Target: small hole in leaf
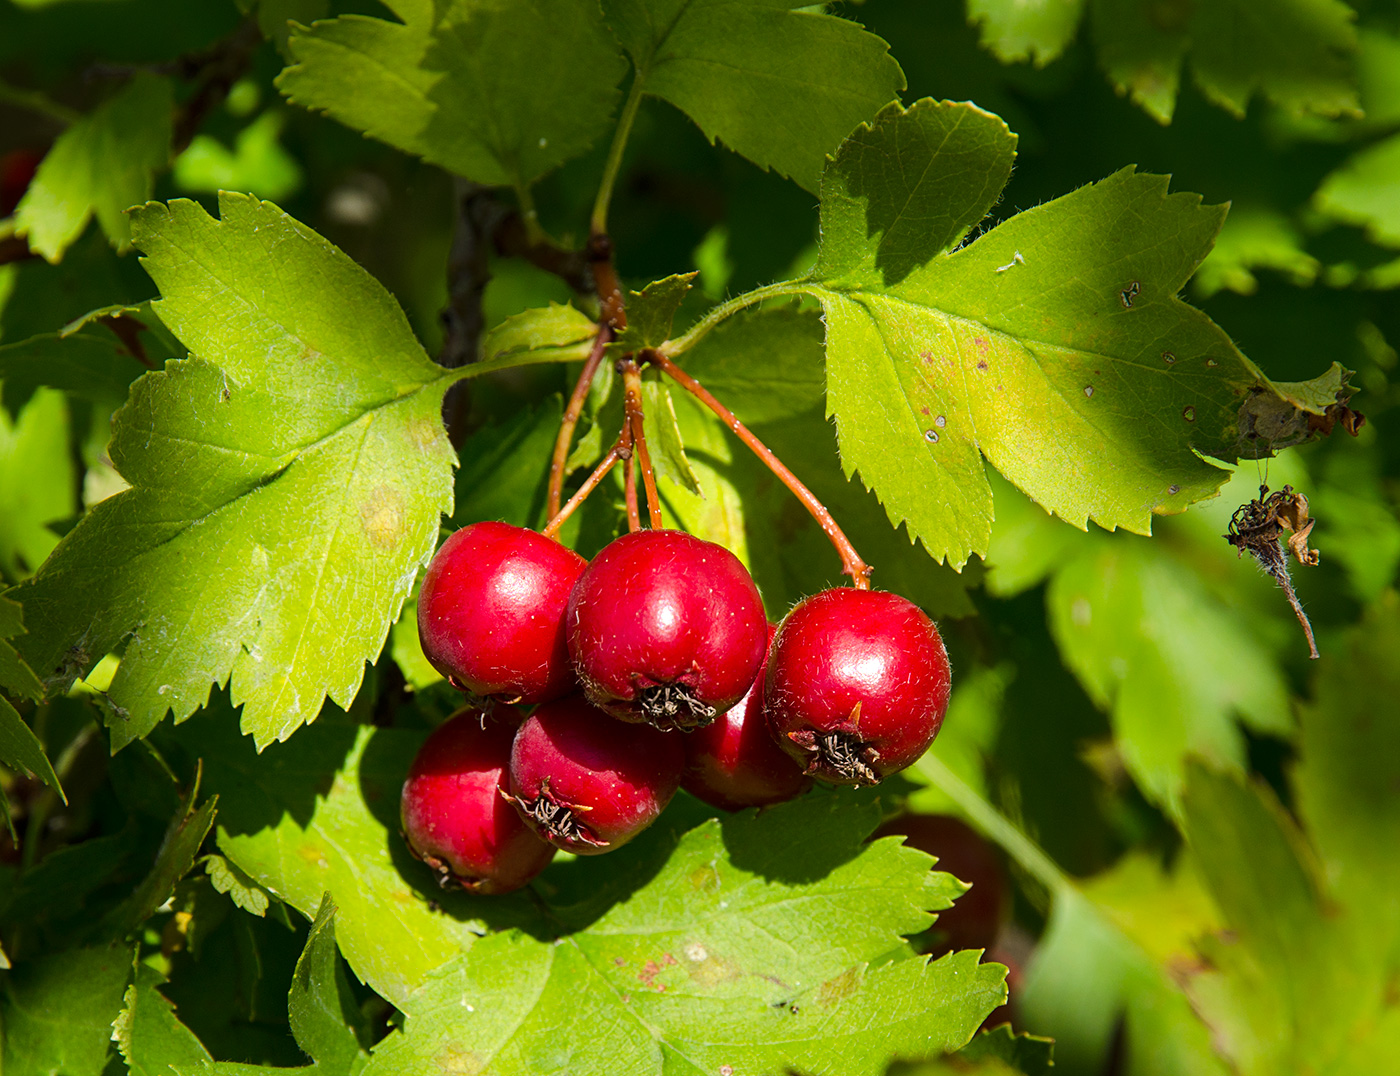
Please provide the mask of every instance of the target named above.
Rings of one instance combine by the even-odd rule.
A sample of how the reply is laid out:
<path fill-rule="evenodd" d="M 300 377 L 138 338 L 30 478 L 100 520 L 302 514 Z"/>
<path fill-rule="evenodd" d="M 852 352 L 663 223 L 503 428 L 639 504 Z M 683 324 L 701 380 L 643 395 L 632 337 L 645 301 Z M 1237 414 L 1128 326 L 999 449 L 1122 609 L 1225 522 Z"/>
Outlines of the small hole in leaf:
<path fill-rule="evenodd" d="M 1169 485 L 1168 493 L 1171 495 L 1177 495 L 1180 491 L 1180 486 L 1176 484 Z"/>
<path fill-rule="evenodd" d="M 946 418 L 942 415 L 937 415 L 934 420 L 936 427 L 942 428 L 946 426 Z"/>
<path fill-rule="evenodd" d="M 1087 386 L 1085 386 L 1083 391 L 1086 398 L 1091 398 L 1094 394 L 1094 388 L 1091 384 Z"/>
<path fill-rule="evenodd" d="M 927 429 L 924 434 L 925 440 L 930 443 L 936 443 L 939 439 L 939 435 L 937 431 L 933 429 Z"/>
<path fill-rule="evenodd" d="M 1162 352 L 1162 357 L 1165 363 L 1169 365 L 1173 364 L 1177 361 L 1175 355 L 1169 351 Z"/>
<path fill-rule="evenodd" d="M 1187 422 L 1195 422 L 1195 411 L 1193 406 L 1188 405 L 1182 409 L 1182 416 Z"/>
<path fill-rule="evenodd" d="M 1212 357 L 1208 357 L 1205 363 L 1207 367 L 1217 367 L 1219 364 L 1218 360 Z"/>

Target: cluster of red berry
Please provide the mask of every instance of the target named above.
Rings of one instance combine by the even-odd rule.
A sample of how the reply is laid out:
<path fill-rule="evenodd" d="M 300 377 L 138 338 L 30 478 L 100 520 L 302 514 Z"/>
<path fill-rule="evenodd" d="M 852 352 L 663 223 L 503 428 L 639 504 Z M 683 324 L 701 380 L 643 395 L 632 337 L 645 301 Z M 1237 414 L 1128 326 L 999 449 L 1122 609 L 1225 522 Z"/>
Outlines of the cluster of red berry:
<path fill-rule="evenodd" d="M 410 849 L 447 881 L 481 893 L 501 893 L 528 883 L 559 849 L 593 855 L 620 847 L 654 821 L 679 787 L 723 810 L 771 804 L 799 795 L 814 778 L 834 784 L 870 784 L 913 763 L 931 744 L 946 711 L 951 677 L 945 649 L 934 623 L 912 603 L 895 594 L 845 586 L 826 590 L 799 603 L 776 629 L 768 624 L 757 588 L 743 564 L 727 549 L 676 530 L 644 529 L 621 536 L 589 562 L 552 539 L 505 523 L 469 525 L 448 538 L 427 571 L 419 599 L 419 629 L 424 652 L 435 667 L 475 700 L 425 740 L 402 791 L 402 825 Z M 517 705 L 535 705 L 527 719 Z"/>

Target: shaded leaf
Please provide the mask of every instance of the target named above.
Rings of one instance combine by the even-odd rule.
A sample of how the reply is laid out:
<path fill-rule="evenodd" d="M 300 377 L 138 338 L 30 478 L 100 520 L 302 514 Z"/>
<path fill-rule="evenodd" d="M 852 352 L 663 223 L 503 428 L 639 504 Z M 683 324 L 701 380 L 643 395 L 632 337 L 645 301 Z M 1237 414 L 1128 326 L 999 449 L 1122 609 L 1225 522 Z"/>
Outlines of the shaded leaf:
<path fill-rule="evenodd" d="M 134 967 L 134 980 L 126 987 L 123 1009 L 113 1024 L 111 1036 L 133 1076 L 167 1076 L 172 1067 L 193 1066 L 213 1060 L 199 1040 L 179 1019 L 172 1004 L 158 989 L 167 980 L 157 970 L 138 960 Z"/>
<path fill-rule="evenodd" d="M 658 477 L 663 477 L 697 495 L 702 495 L 699 481 L 686 455 L 673 400 L 669 387 L 656 381 L 648 380 L 643 382 L 644 424 L 649 452 Z"/>
<path fill-rule="evenodd" d="M 627 325 L 610 350 L 619 354 L 659 345 L 670 337 L 675 316 L 698 274 L 692 272 L 670 276 L 646 285 L 641 292 L 631 292 L 626 305 Z"/>
<path fill-rule="evenodd" d="M 69 444 L 69 410 L 62 394 L 52 389 L 38 389 L 19 413 L 15 423 L 0 409 L 0 502 L 5 508 L 0 514 L 0 576 L 17 582 L 31 574 L 42 564 L 58 542 L 58 536 L 48 525 L 70 518 L 76 511 L 74 467 Z"/>
<path fill-rule="evenodd" d="M 22 403 L 30 399 L 39 386 L 49 386 L 84 399 L 116 404 L 125 399 L 130 385 L 148 369 L 124 351 L 121 342 L 106 329 L 92 332 L 56 333 L 33 337 L 0 347 L 0 379 L 3 383 L 3 398 L 6 409 L 15 414 Z"/>
<path fill-rule="evenodd" d="M 1086 0 L 967 0 L 968 20 L 979 25 L 981 46 L 990 49 L 1004 64 L 1029 59 L 1039 66 L 1044 66 L 1061 54 L 1074 38 Z"/>
<path fill-rule="evenodd" d="M 343 969 L 336 946 L 333 920 L 336 910 L 327 893 L 323 898 L 311 927 L 305 947 L 296 965 L 288 1001 L 290 1025 L 300 1048 L 316 1061 L 317 1071 L 327 1076 L 346 1076 L 361 1070 L 368 1059 L 361 1046 L 356 1030 L 362 1019 Z"/>
<path fill-rule="evenodd" d="M 1400 135 L 1395 135 L 1359 151 L 1324 179 L 1314 197 L 1314 204 L 1319 210 L 1341 221 L 1363 227 L 1372 241 L 1387 246 L 1400 246 Z"/>
<path fill-rule="evenodd" d="M 130 230 L 125 210 L 150 198 L 156 171 L 165 168 L 169 158 L 173 102 L 170 81 L 140 73 L 120 92 L 62 133 L 44 158 L 15 214 L 18 234 L 28 237 L 30 249 L 57 263 L 94 214 L 113 245 L 122 250 L 130 246 Z"/>
<path fill-rule="evenodd" d="M 983 1030 L 965 1047 L 958 1053 L 958 1057 L 972 1062 L 996 1059 L 1025 1076 L 1049 1076 L 1053 1063 L 1053 1040 L 1025 1033 L 1014 1033 L 1010 1024 L 1001 1024 L 995 1028 Z"/>
<path fill-rule="evenodd" d="M 236 865 L 219 855 L 209 855 L 204 858 L 205 870 L 214 889 L 220 893 L 227 894 L 232 902 L 244 911 L 261 918 L 265 915 L 269 906 L 269 897 L 266 891 Z"/>
<path fill-rule="evenodd" d="M 607 21 L 631 57 L 645 92 L 665 99 L 689 115 L 713 143 L 716 139 L 766 169 L 770 168 L 812 191 L 817 189 L 824 159 L 856 125 L 869 119 L 905 87 L 903 72 L 888 54 L 886 42 L 843 19 L 756 0 L 606 0 Z"/>
<path fill-rule="evenodd" d="M 134 949 L 128 945 L 108 948 L 72 950 L 21 963 L 8 973 L 0 990 L 0 1015 L 4 1024 L 3 1063 L 4 1072 L 62 1074 L 66 1076 L 101 1076 L 111 1051 L 113 1022 L 123 1010 L 123 997 L 133 967 Z"/>
<path fill-rule="evenodd" d="M 1303 249 L 1303 237 L 1289 218 L 1266 206 L 1233 205 L 1212 251 L 1201 264 L 1192 280 L 1192 288 L 1199 297 L 1206 298 L 1224 289 L 1245 295 L 1255 294 L 1259 286 L 1254 270 L 1269 269 L 1282 273 L 1295 285 L 1306 286 L 1316 279 L 1320 263 Z"/>

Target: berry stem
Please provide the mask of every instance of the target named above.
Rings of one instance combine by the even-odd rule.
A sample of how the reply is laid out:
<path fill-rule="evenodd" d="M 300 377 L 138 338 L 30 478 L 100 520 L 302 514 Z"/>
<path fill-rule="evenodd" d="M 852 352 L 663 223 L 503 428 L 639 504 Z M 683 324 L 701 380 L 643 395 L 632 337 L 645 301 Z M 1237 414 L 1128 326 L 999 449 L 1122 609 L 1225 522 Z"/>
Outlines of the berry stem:
<path fill-rule="evenodd" d="M 642 381 L 637 363 L 630 357 L 619 362 L 618 369 L 623 379 L 626 422 L 630 430 L 646 492 L 650 527 L 654 529 L 663 529 L 663 522 L 653 466 L 645 437 Z"/>
<path fill-rule="evenodd" d="M 629 419 L 625 417 L 618 443 L 622 447 L 625 470 L 624 489 L 629 533 L 639 531 L 641 526 L 634 462 L 632 427 Z"/>
<path fill-rule="evenodd" d="M 558 515 L 561 507 L 565 468 L 574 433 L 594 378 L 613 334 L 612 328 L 605 323 L 600 328 L 563 414 L 552 454 L 548 489 L 547 512 L 551 519 Z"/>
<path fill-rule="evenodd" d="M 731 430 L 774 474 L 799 500 L 826 534 L 842 560 L 844 573 L 850 576 L 856 589 L 869 590 L 871 567 L 865 563 L 822 502 L 730 411 L 692 377 L 655 349 L 646 349 L 640 354 L 643 361 L 655 365 L 694 396 L 720 418 Z"/>
<path fill-rule="evenodd" d="M 619 460 L 625 458 L 620 444 L 615 444 L 591 474 L 563 507 L 555 513 L 542 531 L 545 537 L 558 541 L 558 532 L 564 523 L 592 492 L 603 478 Z"/>

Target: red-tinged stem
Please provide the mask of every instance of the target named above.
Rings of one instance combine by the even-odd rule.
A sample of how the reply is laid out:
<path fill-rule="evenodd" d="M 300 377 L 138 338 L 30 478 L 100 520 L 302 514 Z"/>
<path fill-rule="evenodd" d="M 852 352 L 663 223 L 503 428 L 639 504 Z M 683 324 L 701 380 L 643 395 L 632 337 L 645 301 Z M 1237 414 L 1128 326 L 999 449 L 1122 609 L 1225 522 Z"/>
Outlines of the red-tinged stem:
<path fill-rule="evenodd" d="M 663 522 L 654 471 L 644 433 L 644 412 L 640 371 L 635 361 L 629 358 L 619 363 L 619 370 L 623 378 L 626 421 L 630 429 L 647 497 L 650 528 L 662 529 Z"/>
<path fill-rule="evenodd" d="M 545 537 L 558 540 L 558 532 L 564 523 L 592 492 L 603 478 L 619 460 L 625 458 L 620 444 L 613 447 L 570 499 L 559 511 L 554 514 L 542 532 Z"/>
<path fill-rule="evenodd" d="M 594 378 L 613 334 L 612 328 L 604 323 L 600 328 L 589 355 L 577 381 L 563 415 L 552 454 L 548 488 L 547 511 L 552 519 L 560 510 L 566 463 L 575 430 Z"/>
<path fill-rule="evenodd" d="M 586 252 L 592 265 L 595 287 L 601 305 L 602 321 L 620 333 L 626 326 L 625 301 L 612 259 L 613 244 L 608 234 L 596 233 L 590 237 Z"/>
<path fill-rule="evenodd" d="M 620 436 L 619 443 L 624 451 L 625 471 L 624 489 L 629 532 L 635 532 L 641 529 L 640 515 L 636 482 L 636 470 L 633 464 L 633 440 L 631 423 L 625 418 Z"/>
<path fill-rule="evenodd" d="M 639 355 L 642 361 L 655 365 L 699 400 L 722 420 L 792 492 L 806 508 L 828 537 L 842 560 L 844 573 L 850 576 L 856 589 L 869 589 L 871 569 L 859 555 L 827 509 L 795 475 L 744 424 L 697 381 L 663 355 L 652 349 L 647 349 Z"/>

